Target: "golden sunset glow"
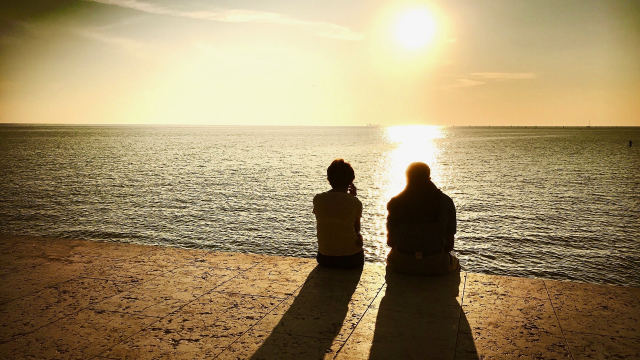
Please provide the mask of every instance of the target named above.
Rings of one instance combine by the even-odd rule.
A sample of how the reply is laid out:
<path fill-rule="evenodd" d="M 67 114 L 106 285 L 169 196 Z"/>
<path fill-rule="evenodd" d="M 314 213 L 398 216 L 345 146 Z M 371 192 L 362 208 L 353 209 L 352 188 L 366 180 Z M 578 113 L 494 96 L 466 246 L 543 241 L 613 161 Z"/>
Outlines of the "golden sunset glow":
<path fill-rule="evenodd" d="M 0 55 L 0 123 L 135 124 L 246 125 L 287 125 L 330 126 L 378 124 L 388 126 L 410 124 L 454 126 L 508 125 L 572 126 L 639 125 L 640 61 L 640 42 L 631 41 L 640 27 L 636 2 L 627 0 L 606 3 L 570 1 L 557 10 L 538 1 L 457 2 L 438 0 L 336 2 L 246 1 L 241 3 L 164 0 L 89 0 L 71 1 L 14 1 L 1 8 Z"/>
<path fill-rule="evenodd" d="M 433 171 L 433 179 L 437 182 L 441 179 L 438 177 L 439 157 L 440 150 L 436 142 L 445 135 L 441 127 L 425 125 L 403 125 L 384 128 L 384 136 L 395 148 L 380 158 L 380 167 L 385 171 L 376 182 L 380 184 L 380 190 L 382 194 L 379 198 L 380 202 L 375 205 L 379 214 L 386 214 L 386 206 L 388 201 L 403 190 L 406 185 L 406 168 L 413 162 L 426 162 Z M 383 230 L 386 226 L 386 216 L 377 217 L 372 227 Z M 374 247 L 378 251 L 377 256 L 386 257 L 389 249 L 384 243 Z M 386 237 L 379 237 L 377 241 L 386 242 Z"/>
<path fill-rule="evenodd" d="M 436 31 L 436 24 L 434 18 L 427 9 L 418 9 L 405 12 L 400 18 L 396 30 L 396 35 L 400 43 L 407 49 L 419 49 L 428 45 L 434 38 Z"/>
<path fill-rule="evenodd" d="M 387 172 L 389 179 L 389 184 L 384 197 L 388 199 L 394 196 L 404 189 L 406 182 L 405 172 L 408 165 L 414 162 L 423 162 L 428 164 L 432 169 L 437 167 L 439 148 L 435 145 L 435 140 L 442 138 L 443 134 L 439 126 L 419 125 L 406 125 L 404 126 L 395 126 L 386 128 L 389 141 L 397 145 L 396 149 L 389 154 Z M 434 172 L 434 178 L 438 173 Z"/>

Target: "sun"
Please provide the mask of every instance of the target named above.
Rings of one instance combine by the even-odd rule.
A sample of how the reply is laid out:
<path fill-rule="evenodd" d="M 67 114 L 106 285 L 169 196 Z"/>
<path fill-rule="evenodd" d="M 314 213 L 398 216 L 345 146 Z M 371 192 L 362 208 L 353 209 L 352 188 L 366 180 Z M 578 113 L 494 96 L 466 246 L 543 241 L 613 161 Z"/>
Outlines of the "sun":
<path fill-rule="evenodd" d="M 404 13 L 400 17 L 396 29 L 396 37 L 403 47 L 410 50 L 417 50 L 429 45 L 435 36 L 436 30 L 436 25 L 433 15 L 426 9 L 416 9 Z"/>

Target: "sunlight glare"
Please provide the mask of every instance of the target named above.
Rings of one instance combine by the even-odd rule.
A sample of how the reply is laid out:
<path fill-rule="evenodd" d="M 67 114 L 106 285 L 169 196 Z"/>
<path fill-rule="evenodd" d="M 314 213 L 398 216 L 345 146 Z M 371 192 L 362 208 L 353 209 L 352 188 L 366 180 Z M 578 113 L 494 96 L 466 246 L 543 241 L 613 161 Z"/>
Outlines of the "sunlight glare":
<path fill-rule="evenodd" d="M 425 9 L 418 9 L 407 12 L 400 17 L 396 30 L 396 35 L 398 40 L 406 49 L 413 50 L 420 49 L 429 44 L 434 37 L 436 32 L 436 25 L 433 16 Z"/>
<path fill-rule="evenodd" d="M 408 125 L 404 126 L 395 126 L 387 128 L 387 135 L 390 142 L 397 144 L 397 148 L 388 155 L 386 167 L 388 170 L 388 181 L 387 194 L 386 198 L 390 198 L 396 195 L 403 190 L 406 184 L 405 172 L 408 165 L 414 162 L 423 162 L 429 165 L 432 169 L 437 166 L 437 157 L 439 149 L 435 145 L 435 140 L 443 137 L 443 132 L 438 126 L 418 125 Z"/>
<path fill-rule="evenodd" d="M 402 191 L 406 184 L 405 170 L 410 163 L 420 161 L 428 164 L 434 172 L 434 180 L 437 181 L 438 171 L 438 157 L 440 150 L 437 144 L 437 140 L 446 137 L 441 127 L 425 125 L 404 125 L 402 126 L 394 126 L 385 128 L 385 136 L 388 142 L 394 146 L 380 159 L 383 172 L 378 180 L 383 194 L 377 206 L 379 213 L 384 214 L 373 226 L 378 229 L 384 234 L 386 223 L 386 206 L 388 201 Z M 376 255 L 386 258 L 389 248 L 382 244 L 376 247 L 381 252 Z M 378 240 L 383 243 L 387 240 L 382 235 Z"/>

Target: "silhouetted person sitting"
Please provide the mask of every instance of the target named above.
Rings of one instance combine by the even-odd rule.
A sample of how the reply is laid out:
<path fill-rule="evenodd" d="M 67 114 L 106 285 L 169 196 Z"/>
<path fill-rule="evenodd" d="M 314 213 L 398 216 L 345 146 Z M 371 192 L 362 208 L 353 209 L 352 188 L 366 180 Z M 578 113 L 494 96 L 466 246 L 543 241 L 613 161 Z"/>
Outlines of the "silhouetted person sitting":
<path fill-rule="evenodd" d="M 316 195 L 313 200 L 314 207 L 312 212 L 316 215 L 317 225 L 318 253 L 317 258 L 318 263 L 323 266 L 337 268 L 355 268 L 363 266 L 364 262 L 363 241 L 360 231 L 360 219 L 362 215 L 362 203 L 356 198 L 357 190 L 353 183 L 355 176 L 354 171 L 350 164 L 341 159 L 333 160 L 327 171 L 327 178 L 332 188 L 331 190 Z"/>
<path fill-rule="evenodd" d="M 387 205 L 388 213 L 387 224 L 388 236 L 387 243 L 392 249 L 389 254 L 387 260 L 388 267 L 397 272 L 402 273 L 429 275 L 437 275 L 460 270 L 459 260 L 449 253 L 454 248 L 454 235 L 456 231 L 456 216 L 454 203 L 451 198 L 438 189 L 431 180 L 429 167 L 426 163 L 417 162 L 409 165 L 406 172 L 407 186 L 402 192 L 390 200 Z"/>

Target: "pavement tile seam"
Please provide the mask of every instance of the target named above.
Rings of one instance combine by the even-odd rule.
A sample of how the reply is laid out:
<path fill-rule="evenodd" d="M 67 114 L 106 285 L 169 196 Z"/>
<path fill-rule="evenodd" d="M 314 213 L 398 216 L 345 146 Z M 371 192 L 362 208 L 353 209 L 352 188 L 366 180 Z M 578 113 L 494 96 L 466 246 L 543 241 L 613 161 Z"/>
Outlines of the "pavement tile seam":
<path fill-rule="evenodd" d="M 237 272 L 239 273 L 233 276 L 222 282 L 210 290 L 205 292 L 202 294 L 195 297 L 191 300 L 179 306 L 173 311 L 170 312 L 163 316 L 159 316 L 145 315 L 140 313 L 112 310 L 98 309 L 93 306 L 93 304 L 87 307 L 88 309 L 104 311 L 129 315 L 140 316 L 152 318 L 156 318 L 161 320 L 178 312 L 182 310 L 186 306 L 213 292 L 217 292 L 214 290 L 227 282 L 235 278 L 241 274 L 248 269 Z M 157 276 L 140 282 L 128 290 L 130 290 L 141 285 L 142 283 L 158 278 L 164 274 L 161 274 Z M 180 268 L 176 268 L 165 272 L 165 274 L 171 272 L 176 271 Z M 106 298 L 95 304 L 98 304 L 103 301 L 109 300 Z M 111 298 L 119 295 L 115 294 L 113 296 L 108 297 Z M 220 294 L 222 292 L 216 291 Z M 247 295 L 245 294 L 239 294 L 242 295 Z"/>
<path fill-rule="evenodd" d="M 74 316 L 80 312 L 89 308 L 87 307 L 83 308 L 81 308 L 76 311 L 60 317 L 56 319 L 41 326 L 35 328 L 30 331 L 25 332 L 23 333 L 17 334 L 7 341 L 0 341 L 0 344 L 6 344 L 17 340 L 22 337 L 33 333 L 37 331 L 53 324 L 60 321 L 64 320 L 69 317 Z"/>
<path fill-rule="evenodd" d="M 463 313 L 462 307 L 464 303 L 466 286 L 467 278 L 467 273 L 465 272 L 461 272 L 461 275 L 464 274 L 464 280 L 465 282 L 462 289 L 462 293 L 460 301 L 460 312 L 459 314 L 457 327 L 458 331 L 456 334 L 456 338 L 455 345 L 454 349 L 458 349 L 458 341 L 459 337 L 458 334 L 460 333 L 462 317 Z M 456 352 L 454 351 L 454 360 L 455 360 L 455 358 Z"/>
<path fill-rule="evenodd" d="M 548 299 L 554 312 L 554 315 L 559 328 L 566 346 L 568 352 L 572 359 L 574 358 L 572 351 L 564 331 L 560 322 L 558 318 L 557 312 L 550 295 L 549 292 L 546 281 L 544 279 L 543 281 L 544 287 L 546 292 L 547 292 Z"/>
<path fill-rule="evenodd" d="M 312 278 L 317 274 L 317 270 L 313 269 L 313 274 L 306 279 L 304 283 L 299 286 L 299 287 L 289 295 L 284 298 L 270 296 L 254 295 L 230 292 L 226 292 L 213 290 L 209 293 L 215 292 L 222 293 L 243 295 L 248 296 L 261 297 L 272 298 L 280 300 L 275 306 L 256 321 L 253 325 L 225 347 L 214 359 L 218 357 L 240 340 L 244 336 L 249 332 L 254 331 L 264 333 L 271 333 L 268 331 L 254 329 L 260 322 L 270 314 L 283 303 L 292 297 L 296 297 L 293 295 Z M 249 268 L 239 273 L 237 276 L 241 274 L 259 264 L 258 262 Z M 372 303 L 376 296 L 374 296 L 369 305 Z M 305 336 L 312 339 L 316 337 Z M 336 351 L 336 357 L 339 351 L 340 350 Z M 343 342 L 340 348 L 341 349 L 344 344 Z M 382 286 L 378 291 L 378 293 L 382 288 Z M 358 326 L 356 325 L 354 329 Z M 352 334 L 350 332 L 349 336 Z"/>
<path fill-rule="evenodd" d="M 206 294 L 214 293 L 213 292 L 222 294 L 239 295 L 249 296 L 263 298 L 269 298 L 284 301 L 288 299 L 294 295 L 289 295 L 285 297 L 281 297 L 264 295 L 249 294 L 238 292 L 225 291 L 217 290 L 214 289 L 210 291 Z M 297 288 L 294 292 L 298 290 L 300 288 Z"/>
<path fill-rule="evenodd" d="M 49 326 L 70 316 L 74 316 L 75 315 L 81 311 L 86 309 L 87 308 L 82 308 L 78 310 L 61 317 L 57 318 L 54 320 L 43 325 L 22 333 L 16 334 L 10 339 L 6 341 L 0 341 L 0 345 L 2 344 L 6 344 L 17 340 L 22 337 L 28 335 L 48 326 Z"/>
<path fill-rule="evenodd" d="M 258 331 L 264 333 L 268 333 L 270 332 L 266 331 L 254 329 L 255 326 L 259 323 L 275 309 L 279 306 L 290 297 L 294 296 L 290 294 L 290 296 L 284 299 L 283 299 L 275 306 L 261 317 L 251 326 L 244 332 L 225 347 L 222 350 L 214 359 L 218 357 L 223 353 L 229 348 L 237 342 L 244 336 L 251 331 Z M 249 295 L 249 296 L 253 296 L 260 297 L 260 296 L 253 295 Z M 245 294 L 239 294 L 242 295 L 247 295 Z M 268 296 L 264 296 L 262 297 L 266 297 Z"/>
<path fill-rule="evenodd" d="M 462 294 L 460 298 L 460 306 L 461 308 L 464 304 L 465 297 L 466 293 L 466 288 L 468 276 L 467 277 L 468 273 L 466 272 L 462 272 L 461 270 L 460 274 L 462 278 L 463 276 L 465 282 L 462 289 Z"/>
<path fill-rule="evenodd" d="M 361 317 L 360 317 L 351 331 L 342 343 L 335 353 L 334 358 L 338 357 L 341 351 L 344 347 L 360 324 L 362 320 L 367 314 L 376 298 L 379 296 L 386 283 L 386 281 L 384 281 L 381 286 L 378 290 L 375 296 L 373 296 Z"/>
<path fill-rule="evenodd" d="M 157 320 L 148 324 L 148 325 L 143 327 L 129 336 L 121 338 L 120 341 L 116 341 L 110 346 L 103 351 L 97 354 L 93 358 L 95 359 L 106 358 L 101 356 L 104 354 L 106 354 L 110 351 L 116 346 L 127 341 L 148 328 L 161 321 L 164 318 L 159 318 L 148 316 L 142 316 L 145 317 L 152 318 L 156 318 Z M 117 313 L 119 312 L 113 311 L 100 310 L 100 311 L 112 313 Z M 140 316 L 139 314 L 135 316 Z"/>
<path fill-rule="evenodd" d="M 66 282 L 80 278 L 82 276 L 78 276 L 71 278 L 45 286 L 40 289 L 33 291 L 29 293 L 26 293 L 18 297 L 13 298 L 5 300 L 0 300 L 0 305 L 4 305 L 9 303 L 37 293 L 50 288 L 57 286 Z"/>
<path fill-rule="evenodd" d="M 601 337 L 616 338 L 634 340 L 640 340 L 636 337 L 634 337 L 615 335 L 609 335 L 595 332 L 581 331 L 567 331 L 568 333 L 577 334 L 581 334 L 597 336 Z"/>
<path fill-rule="evenodd" d="M 106 354 L 112 350 L 115 347 L 133 338 L 140 333 L 146 330 L 155 324 L 160 322 L 166 318 L 171 316 L 181 311 L 185 307 L 192 303 L 197 302 L 200 298 L 217 291 L 211 290 L 207 292 L 182 305 L 174 311 L 169 313 L 164 316 L 160 317 L 156 317 L 144 315 L 127 313 L 123 312 L 113 311 L 107 311 L 108 312 L 119 313 L 123 313 L 129 315 L 143 316 L 151 318 L 156 318 L 156 321 L 141 329 L 137 332 L 119 342 L 115 343 L 107 349 L 98 355 Z M 224 348 L 216 357 L 220 355 L 227 348 L 245 334 L 253 328 L 253 325 L 251 328 L 242 334 L 236 339 L 231 343 Z M 269 312 L 259 319 L 260 320 L 266 316 Z M 236 277 L 234 276 L 229 279 L 228 281 Z M 238 275 L 245 271 L 240 271 Z M 110 359 L 112 358 L 104 357 L 103 358 Z M 105 311 L 107 310 L 100 310 Z"/>
<path fill-rule="evenodd" d="M 148 318 L 158 319 L 160 320 L 174 313 L 175 311 L 168 314 L 164 316 L 157 316 L 149 315 L 138 313 L 122 311 L 115 310 L 111 310 L 96 308 L 92 306 L 87 307 L 80 310 L 89 310 L 110 313 L 128 315 L 141 317 Z"/>
<path fill-rule="evenodd" d="M 113 358 L 102 356 L 102 354 L 106 354 L 118 345 L 124 343 L 133 338 L 138 334 L 143 332 L 152 326 L 160 322 L 166 318 L 171 316 L 181 311 L 185 307 L 190 304 L 205 296 L 213 291 L 209 292 L 201 295 L 189 302 L 184 304 L 174 311 L 161 317 L 157 317 L 145 315 L 128 313 L 109 310 L 99 310 L 101 311 L 113 313 L 118 313 L 158 319 L 147 326 L 142 328 L 138 331 L 116 343 L 115 343 L 97 356 L 96 358 L 113 359 Z"/>
<path fill-rule="evenodd" d="M 10 302 L 18 301 L 26 297 L 32 296 L 36 296 L 40 293 L 42 293 L 49 289 L 53 289 L 59 287 L 63 287 L 67 283 L 72 283 L 84 277 L 80 276 L 75 278 L 74 278 L 60 282 L 25 295 L 11 300 L 5 303 L 2 303 L 3 306 L 12 303 Z M 66 314 L 39 327 L 34 328 L 30 331 L 18 334 L 13 338 L 15 338 L 31 333 L 44 327 L 49 325 L 58 320 L 75 314 L 85 309 L 94 304 L 107 299 L 113 296 L 115 296 L 118 294 L 114 294 L 99 301 L 94 301 L 87 304 L 87 306 L 81 307 L 77 310 Z M 111 280 L 97 279 L 108 282 L 115 283 L 117 282 Z M 1 344 L 6 342 L 0 341 Z"/>

